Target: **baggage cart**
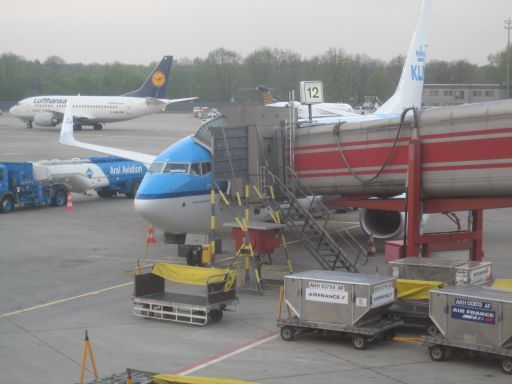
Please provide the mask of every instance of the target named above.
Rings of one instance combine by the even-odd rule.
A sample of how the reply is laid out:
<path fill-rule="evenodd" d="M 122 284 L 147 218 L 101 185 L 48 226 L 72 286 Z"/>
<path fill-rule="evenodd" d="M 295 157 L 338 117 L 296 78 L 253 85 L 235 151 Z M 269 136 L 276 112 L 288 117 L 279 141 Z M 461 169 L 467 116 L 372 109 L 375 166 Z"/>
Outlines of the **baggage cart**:
<path fill-rule="evenodd" d="M 437 334 L 437 329 L 429 318 L 429 290 L 437 288 L 441 288 L 445 286 L 489 286 L 492 282 L 492 270 L 490 262 L 482 262 L 459 260 L 449 260 L 425 258 L 406 258 L 388 262 L 389 274 L 397 278 L 398 293 L 396 302 L 391 306 L 390 311 L 394 318 L 401 319 L 408 325 L 414 324 L 424 326 L 429 335 Z"/>
<path fill-rule="evenodd" d="M 435 361 L 442 361 L 450 357 L 453 352 L 462 351 L 474 355 L 482 355 L 501 360 L 501 366 L 505 373 L 512 374 L 512 292 L 483 287 L 449 287 L 430 291 L 430 317 L 439 330 L 440 334 L 433 336 L 424 336 L 421 341 L 428 347 L 431 358 Z"/>
<path fill-rule="evenodd" d="M 285 276 L 284 285 L 278 319 L 278 325 L 281 329 L 281 336 L 285 341 L 293 340 L 297 334 L 317 330 L 331 331 L 351 335 L 353 347 L 360 350 L 366 349 L 368 344 L 377 339 L 385 339 L 394 337 L 394 328 L 402 324 L 402 320 L 394 320 L 385 315 L 390 306 L 396 298 L 396 281 L 394 277 L 335 271 L 328 271 L 314 270 Z M 289 314 L 286 319 L 281 318 L 283 299 Z"/>
<path fill-rule="evenodd" d="M 236 271 L 213 268 L 206 268 L 159 263 L 153 266 L 151 270 L 144 273 L 136 274 L 133 299 L 133 314 L 142 317 L 200 325 L 206 325 L 209 321 L 216 322 L 222 319 L 224 310 L 231 305 L 236 306 L 239 301 L 236 294 Z"/>

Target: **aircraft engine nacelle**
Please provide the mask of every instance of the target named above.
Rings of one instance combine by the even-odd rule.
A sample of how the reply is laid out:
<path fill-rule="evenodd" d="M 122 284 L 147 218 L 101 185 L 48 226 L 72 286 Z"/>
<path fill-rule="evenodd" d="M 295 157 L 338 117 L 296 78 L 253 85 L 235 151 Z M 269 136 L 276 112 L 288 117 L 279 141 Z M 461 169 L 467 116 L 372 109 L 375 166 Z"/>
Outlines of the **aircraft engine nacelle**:
<path fill-rule="evenodd" d="M 372 234 L 375 238 L 382 239 L 390 239 L 400 237 L 403 235 L 405 224 L 405 215 L 401 212 L 395 212 L 371 209 L 367 209 L 359 208 L 359 219 L 362 230 L 368 235 Z"/>
<path fill-rule="evenodd" d="M 34 117 L 34 121 L 33 119 L 34 124 L 41 126 L 50 127 L 56 126 L 59 122 L 59 120 L 50 112 L 44 112 L 37 114 Z"/>

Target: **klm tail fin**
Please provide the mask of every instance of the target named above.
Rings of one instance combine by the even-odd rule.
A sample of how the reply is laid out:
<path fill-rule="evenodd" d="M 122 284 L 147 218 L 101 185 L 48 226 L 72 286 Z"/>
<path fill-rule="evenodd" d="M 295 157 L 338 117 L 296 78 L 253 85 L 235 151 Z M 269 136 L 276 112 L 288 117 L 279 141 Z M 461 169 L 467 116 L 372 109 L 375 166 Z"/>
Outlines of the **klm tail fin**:
<path fill-rule="evenodd" d="M 122 96 L 139 97 L 144 97 L 142 98 L 150 97 L 159 99 L 164 98 L 169 76 L 170 66 L 171 68 L 173 57 L 171 56 L 164 56 L 160 62 L 154 69 L 141 87 L 135 91 L 125 94 Z"/>
<path fill-rule="evenodd" d="M 260 101 L 262 105 L 264 105 L 269 104 L 275 102 L 275 101 L 270 93 L 269 89 L 266 85 L 262 84 L 257 87 L 258 93 L 259 91 Z"/>
<path fill-rule="evenodd" d="M 382 106 L 375 111 L 375 114 L 401 114 L 403 110 L 409 107 L 421 107 L 425 69 L 425 61 L 426 57 L 425 53 L 427 41 L 428 24 L 429 24 L 431 5 L 431 0 L 424 0 L 419 18 L 404 65 L 399 83 L 392 97 L 385 102 Z"/>

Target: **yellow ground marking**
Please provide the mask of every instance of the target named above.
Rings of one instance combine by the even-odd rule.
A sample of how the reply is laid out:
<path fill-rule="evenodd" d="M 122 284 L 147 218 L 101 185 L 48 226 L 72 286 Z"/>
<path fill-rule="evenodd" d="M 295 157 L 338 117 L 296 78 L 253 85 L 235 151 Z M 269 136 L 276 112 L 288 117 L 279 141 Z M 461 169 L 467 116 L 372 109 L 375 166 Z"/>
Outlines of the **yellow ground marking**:
<path fill-rule="evenodd" d="M 58 300 L 39 305 L 19 310 L 4 314 L 0 314 L 0 318 L 8 317 L 27 312 L 35 310 L 70 301 L 75 300 L 89 296 L 95 295 L 113 290 L 131 285 L 134 282 L 129 282 L 94 291 L 71 297 Z"/>
<path fill-rule="evenodd" d="M 393 341 L 404 342 L 412 343 L 416 343 L 421 341 L 421 338 L 419 337 L 409 337 L 395 336 L 393 339 Z"/>

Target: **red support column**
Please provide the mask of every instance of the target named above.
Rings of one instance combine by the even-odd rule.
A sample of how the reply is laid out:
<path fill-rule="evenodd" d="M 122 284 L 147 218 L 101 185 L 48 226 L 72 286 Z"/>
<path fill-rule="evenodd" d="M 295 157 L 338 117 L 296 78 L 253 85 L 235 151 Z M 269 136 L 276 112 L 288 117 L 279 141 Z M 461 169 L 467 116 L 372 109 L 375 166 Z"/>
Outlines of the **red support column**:
<path fill-rule="evenodd" d="M 475 236 L 472 242 L 471 260 L 476 261 L 482 261 L 484 256 L 483 247 L 483 209 L 477 209 L 471 211 L 472 219 L 472 231 Z"/>
<path fill-rule="evenodd" d="M 407 211 L 406 236 L 406 257 L 415 257 L 419 256 L 420 233 L 420 226 L 422 214 L 421 209 L 421 166 L 422 162 L 421 143 L 418 138 L 412 138 L 409 144 L 408 153 L 407 193 L 407 200 L 406 207 Z"/>

